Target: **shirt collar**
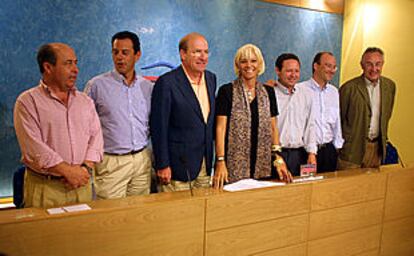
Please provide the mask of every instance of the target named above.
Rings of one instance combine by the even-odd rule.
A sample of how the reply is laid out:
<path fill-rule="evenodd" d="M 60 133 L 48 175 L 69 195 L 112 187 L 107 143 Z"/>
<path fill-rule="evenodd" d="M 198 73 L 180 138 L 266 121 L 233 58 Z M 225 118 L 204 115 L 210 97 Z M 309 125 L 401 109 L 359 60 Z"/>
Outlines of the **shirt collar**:
<path fill-rule="evenodd" d="M 313 77 L 309 80 L 311 80 L 311 85 L 312 89 L 318 89 L 319 91 L 323 91 L 327 89 L 328 88 L 328 84 L 330 83 L 326 83 L 325 86 L 321 87 Z"/>
<path fill-rule="evenodd" d="M 379 85 L 380 83 L 380 79 L 378 79 L 378 81 L 374 83 L 369 80 L 364 76 L 364 80 L 366 85 L 368 86 L 372 86 L 375 87 Z"/>
<path fill-rule="evenodd" d="M 42 78 L 40 81 L 40 86 L 48 93 L 54 97 L 56 97 L 54 93 L 53 92 L 43 80 Z M 77 90 L 76 86 L 72 87 L 74 88 L 69 89 L 69 93 L 73 95 L 74 96 L 76 96 Z"/>
<path fill-rule="evenodd" d="M 183 66 L 185 65 L 181 65 L 183 69 L 186 76 L 190 82 L 191 84 L 195 84 L 199 85 L 202 84 L 202 83 L 204 79 L 204 72 L 202 72 L 202 74 L 201 78 L 199 82 L 197 81 L 192 80 L 187 71 L 185 67 Z"/>
<path fill-rule="evenodd" d="M 121 82 L 124 84 L 122 85 L 128 86 L 126 82 L 126 78 L 115 69 L 113 71 L 112 69 L 112 73 L 111 71 L 113 77 L 116 81 Z M 134 86 L 139 77 L 136 71 L 135 72 L 135 76 L 134 80 L 131 85 L 131 87 Z"/>
<path fill-rule="evenodd" d="M 288 88 L 283 85 L 277 80 L 276 83 L 276 87 L 283 93 L 287 95 L 290 95 L 291 93 L 290 93 Z M 296 84 L 292 90 L 292 93 L 293 95 L 296 91 Z"/>

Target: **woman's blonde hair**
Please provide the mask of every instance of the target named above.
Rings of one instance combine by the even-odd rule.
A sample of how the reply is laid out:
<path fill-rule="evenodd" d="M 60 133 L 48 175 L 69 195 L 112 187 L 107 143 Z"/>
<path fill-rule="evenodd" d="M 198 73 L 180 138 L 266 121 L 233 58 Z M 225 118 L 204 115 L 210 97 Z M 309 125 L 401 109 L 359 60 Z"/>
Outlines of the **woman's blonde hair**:
<path fill-rule="evenodd" d="M 265 63 L 261 52 L 259 48 L 256 46 L 252 44 L 246 44 L 239 48 L 236 53 L 234 60 L 234 70 L 237 77 L 239 77 L 240 73 L 239 64 L 242 59 L 251 59 L 253 55 L 256 56 L 259 64 L 258 69 L 259 69 L 258 74 L 259 75 L 263 74 L 265 70 Z"/>

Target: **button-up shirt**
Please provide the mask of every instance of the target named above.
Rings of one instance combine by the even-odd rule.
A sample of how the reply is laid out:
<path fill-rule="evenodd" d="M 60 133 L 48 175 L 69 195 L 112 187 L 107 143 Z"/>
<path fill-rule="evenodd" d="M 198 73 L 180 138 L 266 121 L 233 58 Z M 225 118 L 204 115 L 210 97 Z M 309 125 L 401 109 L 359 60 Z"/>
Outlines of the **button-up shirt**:
<path fill-rule="evenodd" d="M 67 106 L 41 81 L 39 85 L 21 94 L 16 101 L 14 112 L 14 124 L 17 137 L 21 150 L 23 163 L 33 170 L 42 173 L 47 173 L 47 169 L 52 167 L 64 161 L 70 164 L 81 164 L 86 160 L 96 162 L 102 161 L 103 147 L 102 133 L 98 117 L 94 107 L 93 102 L 87 95 L 74 89 L 69 93 Z"/>
<path fill-rule="evenodd" d="M 197 81 L 192 80 L 190 76 L 188 74 L 184 66 L 182 65 L 184 72 L 190 83 L 195 94 L 197 99 L 198 99 L 205 123 L 207 123 L 208 116 L 210 111 L 210 106 L 207 88 L 205 80 L 205 76 L 203 71 L 201 78 L 199 82 Z"/>
<path fill-rule="evenodd" d="M 379 136 L 380 116 L 380 80 L 379 80 L 375 83 L 373 83 L 367 79 L 365 78 L 364 77 L 367 88 L 370 101 L 371 109 L 371 116 L 369 129 L 368 138 L 370 139 L 374 139 L 378 137 Z"/>
<path fill-rule="evenodd" d="M 282 147 L 287 148 L 295 148 L 304 147 L 308 153 L 317 153 L 316 136 L 315 132 L 314 111 L 311 97 L 311 93 L 308 88 L 295 86 L 291 94 L 285 86 L 278 82 L 275 88 L 279 112 L 278 121 L 279 134 Z"/>
<path fill-rule="evenodd" d="M 337 149 L 342 148 L 343 142 L 340 118 L 339 101 L 339 94 L 337 88 L 332 85 L 328 83 L 324 87 L 320 87 L 318 83 L 312 78 L 308 80 L 298 84 L 297 86 L 304 86 L 308 88 L 312 91 L 313 95 L 312 97 L 314 106 L 314 111 L 316 130 L 316 140 L 318 145 L 332 142 Z"/>
<path fill-rule="evenodd" d="M 149 120 L 153 83 L 145 79 L 141 76 L 137 75 L 131 85 L 128 86 L 124 77 L 115 70 L 94 77 L 88 82 L 85 88 L 85 92 L 94 100 L 96 109 L 100 119 L 103 132 L 104 142 L 104 151 L 107 153 L 118 154 L 122 154 L 141 149 L 147 145 L 149 140 Z"/>

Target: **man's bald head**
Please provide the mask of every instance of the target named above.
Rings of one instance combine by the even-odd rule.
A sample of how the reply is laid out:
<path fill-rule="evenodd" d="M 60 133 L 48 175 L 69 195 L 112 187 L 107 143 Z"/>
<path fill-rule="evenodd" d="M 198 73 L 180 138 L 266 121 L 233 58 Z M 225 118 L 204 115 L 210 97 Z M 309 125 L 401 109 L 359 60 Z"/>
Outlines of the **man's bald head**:
<path fill-rule="evenodd" d="M 43 64 L 46 62 L 55 65 L 57 60 L 58 52 L 65 49 L 69 49 L 73 51 L 73 49 L 68 45 L 63 43 L 55 42 L 56 43 L 51 43 L 45 44 L 40 47 L 38 51 L 37 57 L 37 61 L 39 66 L 40 72 L 43 74 L 45 70 Z"/>
<path fill-rule="evenodd" d="M 189 41 L 199 38 L 201 38 L 207 41 L 205 37 L 201 34 L 196 32 L 192 32 L 183 37 L 179 42 L 179 51 L 183 50 L 185 51 L 188 49 L 188 45 Z"/>

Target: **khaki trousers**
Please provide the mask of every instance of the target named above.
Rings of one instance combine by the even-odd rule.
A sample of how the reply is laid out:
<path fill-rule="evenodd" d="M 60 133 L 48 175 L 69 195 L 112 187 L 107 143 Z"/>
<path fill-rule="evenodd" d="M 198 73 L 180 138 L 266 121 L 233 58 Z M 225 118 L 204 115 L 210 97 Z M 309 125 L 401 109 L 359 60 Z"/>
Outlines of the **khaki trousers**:
<path fill-rule="evenodd" d="M 365 151 L 361 165 L 356 164 L 351 162 L 338 159 L 338 169 L 341 170 L 347 169 L 364 168 L 377 168 L 380 166 L 382 157 L 380 153 L 379 145 L 379 141 L 373 142 L 368 142 L 367 140 L 366 144 Z"/>
<path fill-rule="evenodd" d="M 210 176 L 207 176 L 206 170 L 205 159 L 203 159 L 203 161 L 199 175 L 195 180 L 191 181 L 192 188 L 206 188 L 210 187 Z M 165 185 L 161 185 L 161 192 L 170 192 L 188 190 L 190 189 L 190 182 L 184 182 L 175 180 L 171 180 L 170 184 Z"/>
<path fill-rule="evenodd" d="M 98 199 L 123 198 L 129 196 L 150 194 L 152 160 L 151 162 L 151 150 L 145 148 L 144 150 L 136 154 L 132 154 L 119 156 L 105 154 L 102 162 L 96 165 L 96 191 Z"/>
<path fill-rule="evenodd" d="M 70 204 L 83 203 L 88 202 L 92 200 L 92 191 L 90 182 L 89 184 L 77 189 L 69 189 L 64 185 L 63 180 L 53 179 L 49 179 L 45 176 L 36 173 L 26 168 L 24 186 L 24 199 L 25 207 L 51 208 Z"/>

